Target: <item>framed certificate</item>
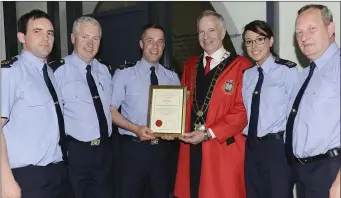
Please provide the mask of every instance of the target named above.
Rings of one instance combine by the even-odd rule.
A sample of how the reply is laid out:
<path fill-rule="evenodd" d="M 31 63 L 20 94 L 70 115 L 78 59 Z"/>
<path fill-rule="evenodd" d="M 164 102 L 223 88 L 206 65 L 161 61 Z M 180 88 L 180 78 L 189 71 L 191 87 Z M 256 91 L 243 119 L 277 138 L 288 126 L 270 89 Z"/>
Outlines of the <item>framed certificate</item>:
<path fill-rule="evenodd" d="M 154 133 L 152 134 L 156 137 L 160 137 L 166 135 L 174 137 L 179 137 L 183 135 L 185 131 L 185 124 L 187 91 L 187 87 L 183 86 L 161 85 L 157 86 L 151 85 L 149 92 L 148 122 L 148 126 Z"/>

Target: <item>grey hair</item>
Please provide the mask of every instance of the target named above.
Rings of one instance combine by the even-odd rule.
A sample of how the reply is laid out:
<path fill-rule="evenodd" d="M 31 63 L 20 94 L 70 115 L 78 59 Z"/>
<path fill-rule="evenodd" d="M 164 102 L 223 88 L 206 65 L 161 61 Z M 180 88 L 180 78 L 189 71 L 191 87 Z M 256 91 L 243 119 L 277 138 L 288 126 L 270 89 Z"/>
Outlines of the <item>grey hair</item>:
<path fill-rule="evenodd" d="M 75 21 L 73 24 L 73 27 L 72 32 L 76 35 L 77 35 L 79 31 L 79 28 L 80 24 L 86 23 L 90 23 L 91 24 L 99 27 L 100 35 L 100 36 L 102 35 L 102 31 L 101 26 L 97 20 L 95 18 L 87 16 L 82 16 L 76 20 Z"/>
<path fill-rule="evenodd" d="M 321 11 L 322 19 L 325 25 L 329 25 L 332 21 L 333 23 L 333 15 L 329 8 L 327 6 L 318 4 L 309 4 L 304 6 L 298 11 L 297 15 L 300 15 L 301 13 L 310 9 L 317 9 Z"/>
<path fill-rule="evenodd" d="M 199 29 L 199 24 L 200 20 L 204 17 L 211 16 L 213 16 L 217 18 L 221 26 L 221 27 L 226 29 L 225 26 L 224 19 L 221 14 L 218 13 L 214 11 L 209 10 L 205 10 L 205 12 L 204 10 L 198 18 L 197 21 L 197 29 Z"/>

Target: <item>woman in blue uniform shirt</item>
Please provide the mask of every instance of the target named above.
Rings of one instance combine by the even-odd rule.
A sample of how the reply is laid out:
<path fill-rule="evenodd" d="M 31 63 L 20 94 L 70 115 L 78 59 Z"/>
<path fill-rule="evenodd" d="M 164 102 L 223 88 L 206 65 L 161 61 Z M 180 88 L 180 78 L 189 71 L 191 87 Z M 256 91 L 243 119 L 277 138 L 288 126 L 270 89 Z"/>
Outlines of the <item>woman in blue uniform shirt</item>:
<path fill-rule="evenodd" d="M 247 198 L 293 198 L 293 184 L 291 174 L 291 169 L 286 160 L 283 133 L 286 126 L 286 111 L 291 95 L 292 89 L 298 77 L 298 71 L 295 63 L 279 58 L 273 51 L 274 37 L 270 25 L 263 21 L 255 20 L 246 25 L 242 35 L 245 47 L 248 55 L 256 64 L 244 72 L 242 93 L 243 97 L 243 101 L 247 112 L 248 124 L 243 132 L 247 136 L 245 154 L 245 179 L 247 194 Z"/>

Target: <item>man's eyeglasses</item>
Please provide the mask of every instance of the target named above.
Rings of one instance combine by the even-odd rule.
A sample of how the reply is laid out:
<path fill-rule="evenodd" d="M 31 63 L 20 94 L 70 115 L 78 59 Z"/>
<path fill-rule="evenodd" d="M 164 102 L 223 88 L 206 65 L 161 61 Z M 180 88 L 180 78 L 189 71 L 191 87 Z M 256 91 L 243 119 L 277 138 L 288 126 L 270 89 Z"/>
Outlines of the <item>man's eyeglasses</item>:
<path fill-rule="evenodd" d="M 267 38 L 265 37 L 259 37 L 254 40 L 249 39 L 251 40 L 245 40 L 244 42 L 246 47 L 249 47 L 253 45 L 253 41 L 254 42 L 258 45 L 260 45 L 264 43 Z"/>

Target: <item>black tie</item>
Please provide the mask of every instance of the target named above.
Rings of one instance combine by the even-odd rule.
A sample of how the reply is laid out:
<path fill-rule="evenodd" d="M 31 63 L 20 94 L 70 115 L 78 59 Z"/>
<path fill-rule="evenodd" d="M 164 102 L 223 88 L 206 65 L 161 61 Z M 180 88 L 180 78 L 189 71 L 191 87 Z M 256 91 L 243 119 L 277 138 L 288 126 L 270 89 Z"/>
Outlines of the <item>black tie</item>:
<path fill-rule="evenodd" d="M 63 115 L 61 109 L 56 92 L 51 81 L 51 80 L 48 75 L 47 69 L 47 65 L 45 64 L 44 63 L 43 70 L 43 74 L 44 80 L 48 88 L 54 102 L 56 110 L 58 121 L 60 136 L 59 144 L 61 148 L 64 162 L 65 161 L 66 163 L 68 159 L 67 156 L 67 149 L 66 138 L 64 120 Z"/>
<path fill-rule="evenodd" d="M 286 135 L 285 150 L 287 158 L 290 164 L 291 164 L 292 161 L 294 156 L 293 155 L 292 139 L 293 133 L 293 127 L 295 119 L 299 106 L 301 100 L 303 96 L 305 90 L 313 74 L 316 64 L 313 62 L 311 62 L 310 67 L 309 74 L 299 91 L 295 99 L 290 113 L 287 121 L 286 128 Z"/>
<path fill-rule="evenodd" d="M 91 66 L 89 65 L 87 65 L 86 70 L 87 70 L 86 77 L 87 81 L 92 97 L 95 108 L 97 115 L 99 123 L 100 133 L 101 142 L 106 142 L 104 141 L 108 140 L 108 129 L 107 120 L 104 111 L 103 107 L 98 91 L 95 81 L 91 73 Z"/>
<path fill-rule="evenodd" d="M 250 150 L 253 150 L 256 146 L 258 142 L 257 137 L 257 129 L 258 125 L 259 111 L 260 97 L 262 84 L 264 79 L 263 70 L 261 67 L 258 67 L 259 76 L 255 89 L 253 93 L 251 107 L 251 112 L 249 126 L 247 141 L 247 144 Z"/>
<path fill-rule="evenodd" d="M 158 85 L 158 81 L 155 71 L 155 67 L 153 66 L 150 68 L 151 72 L 150 79 L 151 85 Z"/>

